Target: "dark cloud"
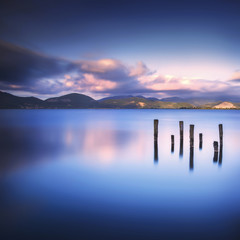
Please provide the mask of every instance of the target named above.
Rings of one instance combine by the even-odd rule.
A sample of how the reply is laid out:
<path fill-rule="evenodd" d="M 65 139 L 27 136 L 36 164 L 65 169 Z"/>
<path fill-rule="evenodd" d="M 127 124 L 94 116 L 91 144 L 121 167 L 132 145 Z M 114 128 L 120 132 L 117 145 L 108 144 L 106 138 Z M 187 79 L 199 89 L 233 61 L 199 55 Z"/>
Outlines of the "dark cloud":
<path fill-rule="evenodd" d="M 240 100 L 239 94 L 238 94 L 240 90 L 240 86 L 234 89 L 230 87 L 222 91 L 212 91 L 208 90 L 204 91 L 200 90 L 182 89 L 170 90 L 158 90 L 150 89 L 139 86 L 136 88 L 125 88 L 123 87 L 100 91 L 96 91 L 96 93 L 104 93 L 112 95 L 126 95 L 128 94 L 132 95 L 141 94 L 153 96 L 157 97 L 162 96 L 177 96 L 186 99 L 206 99 L 214 101 L 228 101 L 239 102 Z"/>
<path fill-rule="evenodd" d="M 187 85 L 182 84 L 180 79 L 174 78 L 168 81 L 165 76 L 154 77 L 144 63 L 140 62 L 134 67 L 130 67 L 115 59 L 103 59 L 92 61 L 88 60 L 72 61 L 60 58 L 52 57 L 1 41 L 0 42 L 0 90 L 11 90 L 43 95 L 55 95 L 64 92 L 75 92 L 99 94 L 150 94 L 154 96 L 164 95 L 168 96 L 195 97 L 203 97 L 208 98 L 210 95 L 216 99 L 224 97 L 227 99 L 233 97 L 237 99 L 240 89 L 235 83 L 240 83 L 240 78 L 230 80 L 228 82 L 212 81 L 202 79 L 198 80 L 193 80 Z M 143 75 L 144 81 L 139 80 Z M 193 86 L 199 86 L 198 89 Z"/>
<path fill-rule="evenodd" d="M 125 91 L 128 89 L 135 89 L 141 87 L 135 76 L 130 76 L 131 70 L 118 60 L 110 59 L 103 59 L 95 61 L 88 61 L 84 60 L 78 61 L 71 61 L 54 57 L 47 56 L 43 54 L 29 50 L 25 48 L 1 41 L 0 42 L 0 88 L 3 90 L 18 90 L 41 94 L 53 94 L 69 90 L 76 91 L 78 85 L 81 87 L 83 92 L 86 90 L 91 89 L 91 85 L 96 85 L 98 81 L 109 81 L 117 84 L 117 88 Z M 64 79 L 66 74 L 75 75 L 75 77 L 70 77 L 73 82 L 71 87 L 64 84 Z M 138 69 L 138 75 L 145 74 L 147 68 L 144 64 L 140 64 L 141 69 Z M 94 83 L 88 80 L 84 74 L 91 74 L 94 78 Z"/>
<path fill-rule="evenodd" d="M 229 80 L 229 82 L 236 83 L 240 83 L 240 79 L 231 79 L 233 80 Z"/>
<path fill-rule="evenodd" d="M 158 77 L 153 81 L 151 82 L 154 84 L 161 83 L 165 83 L 166 81 L 166 79 L 164 77 L 160 76 Z"/>
<path fill-rule="evenodd" d="M 63 59 L 46 56 L 40 53 L 37 53 L 24 48 L 0 41 L 0 82 L 5 83 L 17 85 L 27 85 L 25 84 L 34 85 L 37 80 L 44 78 L 54 77 L 68 72 L 74 69 L 75 65 L 70 62 Z"/>
<path fill-rule="evenodd" d="M 148 94 L 150 93 L 155 94 L 162 93 L 170 95 L 187 96 L 192 96 L 198 94 L 200 95 L 202 93 L 199 91 L 188 89 L 169 90 L 158 90 L 147 88 L 144 87 L 139 84 L 136 85 L 132 84 L 125 84 L 123 85 L 122 85 L 113 89 L 94 91 L 97 93 L 101 92 L 101 93 L 120 94 Z"/>
<path fill-rule="evenodd" d="M 88 73 L 93 74 L 96 78 L 101 79 L 109 80 L 114 82 L 118 82 L 131 81 L 135 78 L 129 76 L 130 70 L 123 64 L 120 61 L 112 59 L 100 59 L 102 60 L 94 61 L 79 61 L 75 64 L 78 64 L 80 73 Z"/>

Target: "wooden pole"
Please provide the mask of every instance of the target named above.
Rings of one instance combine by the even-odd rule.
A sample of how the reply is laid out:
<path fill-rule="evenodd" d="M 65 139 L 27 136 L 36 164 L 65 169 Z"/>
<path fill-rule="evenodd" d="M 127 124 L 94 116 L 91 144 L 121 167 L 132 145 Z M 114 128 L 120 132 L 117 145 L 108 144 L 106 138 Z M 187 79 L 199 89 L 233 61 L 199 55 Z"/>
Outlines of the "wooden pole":
<path fill-rule="evenodd" d="M 180 136 L 180 141 L 179 156 L 182 157 L 183 155 L 183 137 L 184 123 L 183 121 L 179 121 Z"/>
<path fill-rule="evenodd" d="M 190 148 L 193 148 L 194 146 L 194 125 L 190 125 Z"/>
<path fill-rule="evenodd" d="M 223 125 L 221 124 L 219 124 L 219 134 L 220 146 L 224 145 L 223 144 Z"/>
<path fill-rule="evenodd" d="M 222 158 L 223 144 L 223 124 L 219 124 L 219 134 L 220 148 L 219 157 L 219 161 L 218 162 L 220 166 L 222 163 Z"/>
<path fill-rule="evenodd" d="M 180 141 L 183 140 L 183 132 L 184 127 L 183 123 L 184 125 L 183 121 L 179 121 L 180 137 Z"/>
<path fill-rule="evenodd" d="M 213 142 L 214 152 L 213 162 L 217 162 L 218 160 L 218 143 L 219 142 L 215 141 Z"/>
<path fill-rule="evenodd" d="M 171 151 L 173 154 L 174 150 L 174 135 L 171 135 Z"/>
<path fill-rule="evenodd" d="M 154 119 L 154 141 L 157 141 L 158 139 L 158 119 Z"/>
<path fill-rule="evenodd" d="M 189 169 L 192 171 L 194 167 L 194 125 L 190 125 L 189 135 L 190 139 L 190 158 L 189 165 Z"/>
<path fill-rule="evenodd" d="M 154 119 L 154 162 L 157 163 L 158 161 L 158 119 Z"/>
<path fill-rule="evenodd" d="M 202 149 L 202 145 L 203 135 L 201 132 L 199 135 L 199 149 L 201 150 Z"/>

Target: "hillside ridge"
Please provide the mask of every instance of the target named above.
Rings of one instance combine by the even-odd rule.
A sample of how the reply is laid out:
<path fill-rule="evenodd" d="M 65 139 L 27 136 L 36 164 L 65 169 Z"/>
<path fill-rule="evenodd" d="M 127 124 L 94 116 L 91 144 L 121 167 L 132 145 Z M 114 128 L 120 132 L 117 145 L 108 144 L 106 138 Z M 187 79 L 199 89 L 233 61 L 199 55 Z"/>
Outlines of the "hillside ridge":
<path fill-rule="evenodd" d="M 101 109 L 240 109 L 240 103 L 235 103 L 228 101 L 216 101 L 212 100 L 207 102 L 203 98 L 200 102 L 196 99 L 189 99 L 186 101 L 182 98 L 177 97 L 160 99 L 148 97 L 128 95 L 124 96 L 114 96 L 96 100 L 86 95 L 78 93 L 72 93 L 64 95 L 57 97 L 52 97 L 45 100 L 40 99 L 35 97 L 20 97 L 6 92 L 0 91 L 0 109 L 86 109 L 90 108 L 94 109 L 96 108 Z"/>

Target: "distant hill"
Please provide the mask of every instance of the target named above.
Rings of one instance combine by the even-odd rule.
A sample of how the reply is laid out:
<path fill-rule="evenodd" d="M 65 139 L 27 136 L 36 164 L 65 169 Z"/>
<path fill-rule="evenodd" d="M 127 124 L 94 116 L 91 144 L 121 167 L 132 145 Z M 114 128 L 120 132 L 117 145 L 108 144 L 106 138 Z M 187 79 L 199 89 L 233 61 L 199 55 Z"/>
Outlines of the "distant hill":
<path fill-rule="evenodd" d="M 117 96 L 114 96 L 103 98 L 97 101 L 101 101 L 100 102 L 102 101 L 114 99 L 124 99 L 134 97 L 133 95 L 121 95 Z"/>
<path fill-rule="evenodd" d="M 58 97 L 50 98 L 44 101 L 34 97 L 18 97 L 8 93 L 2 92 L 0 92 L 0 108 L 3 109 L 28 109 L 28 108 L 32 109 L 51 108 L 49 109 L 62 108 L 97 108 L 99 104 L 98 101 L 97 101 L 90 97 L 85 95 L 81 94 L 74 93 Z"/>
<path fill-rule="evenodd" d="M 240 103 L 234 103 L 234 104 L 238 110 L 239 108 L 240 110 Z"/>
<path fill-rule="evenodd" d="M 169 102 L 182 102 L 189 103 L 197 107 L 202 107 L 205 105 L 209 107 L 216 105 L 216 103 L 227 102 L 231 102 L 235 104 L 236 103 L 240 102 L 240 97 L 213 97 L 209 96 L 208 98 L 202 98 L 198 97 L 194 98 L 185 98 L 173 97 L 160 99 L 160 101 Z"/>
<path fill-rule="evenodd" d="M 3 109 L 1 108 L 15 109 L 40 108 L 42 107 L 43 101 L 37 98 L 33 97 L 18 97 L 8 93 L 0 91 L 0 108 Z"/>
<path fill-rule="evenodd" d="M 125 99 L 134 98 L 134 97 L 147 99 L 153 101 L 159 101 L 159 100 L 158 98 L 150 97 L 145 97 L 140 95 L 136 96 L 130 95 L 122 95 L 118 96 L 114 96 L 103 98 L 97 101 L 103 102 L 102 101 L 108 100 Z"/>
<path fill-rule="evenodd" d="M 213 108 L 218 109 L 236 109 L 236 107 L 233 103 L 229 102 L 223 102 L 219 104 L 214 106 Z"/>
<path fill-rule="evenodd" d="M 50 98 L 44 101 L 44 103 L 45 107 L 50 108 L 90 108 L 94 108 L 98 107 L 99 103 L 97 101 L 90 97 L 85 95 L 76 93 L 71 93 L 73 94 L 70 94 L 58 97 L 52 98 Z"/>
<path fill-rule="evenodd" d="M 217 102 L 212 102 L 201 105 L 200 108 L 208 109 L 215 108 L 213 107 L 221 103 L 221 101 Z"/>
<path fill-rule="evenodd" d="M 160 101 L 167 102 L 184 102 L 184 99 L 183 98 L 175 97 L 170 97 L 168 98 L 164 98 L 160 99 Z"/>
<path fill-rule="evenodd" d="M 128 98 L 114 99 L 110 99 L 102 100 L 101 102 L 101 106 L 107 108 L 194 108 L 194 106 L 188 103 L 178 103 L 168 102 L 164 102 L 157 100 L 152 100 L 147 98 L 141 97 L 130 97 Z"/>
<path fill-rule="evenodd" d="M 77 109 L 98 108 L 121 109 L 192 109 L 196 108 L 201 109 L 240 109 L 240 102 L 238 103 L 233 102 L 229 101 L 217 101 L 213 99 L 208 100 L 204 99 L 185 99 L 176 97 L 170 98 L 165 98 L 160 100 L 156 98 L 149 98 L 142 96 L 134 96 L 130 95 L 120 96 L 114 96 L 102 99 L 97 101 L 90 97 L 86 95 L 75 93 L 68 94 L 63 96 L 50 98 L 45 100 L 43 100 L 33 97 L 20 97 L 4 92 L 0 92 L 0 109 Z"/>

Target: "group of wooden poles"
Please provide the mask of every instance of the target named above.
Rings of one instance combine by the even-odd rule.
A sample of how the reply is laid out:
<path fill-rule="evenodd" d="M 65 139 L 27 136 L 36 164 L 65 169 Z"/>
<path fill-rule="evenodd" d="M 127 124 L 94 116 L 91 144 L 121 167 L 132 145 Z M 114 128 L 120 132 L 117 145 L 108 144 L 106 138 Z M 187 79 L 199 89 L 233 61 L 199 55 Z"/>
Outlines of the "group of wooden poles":
<path fill-rule="evenodd" d="M 218 141 L 214 141 L 213 143 L 214 153 L 213 162 L 219 162 L 219 165 L 223 164 L 222 163 L 222 159 L 223 139 L 223 125 L 219 124 L 219 135 L 220 149 L 220 153 L 219 150 L 218 145 Z M 193 164 L 194 144 L 194 125 L 191 124 L 190 127 L 189 131 L 190 149 L 190 169 L 193 169 Z M 154 161 L 158 161 L 158 125 L 159 121 L 158 119 L 154 119 Z M 180 145 L 179 156 L 182 157 L 183 155 L 183 145 L 184 133 L 183 135 L 184 129 L 184 123 L 183 121 L 179 121 L 180 141 Z M 200 151 L 202 149 L 203 139 L 203 134 L 199 132 L 199 147 Z M 171 151 L 173 154 L 174 150 L 174 135 L 171 135 Z M 219 159 L 218 157 L 219 154 Z"/>

